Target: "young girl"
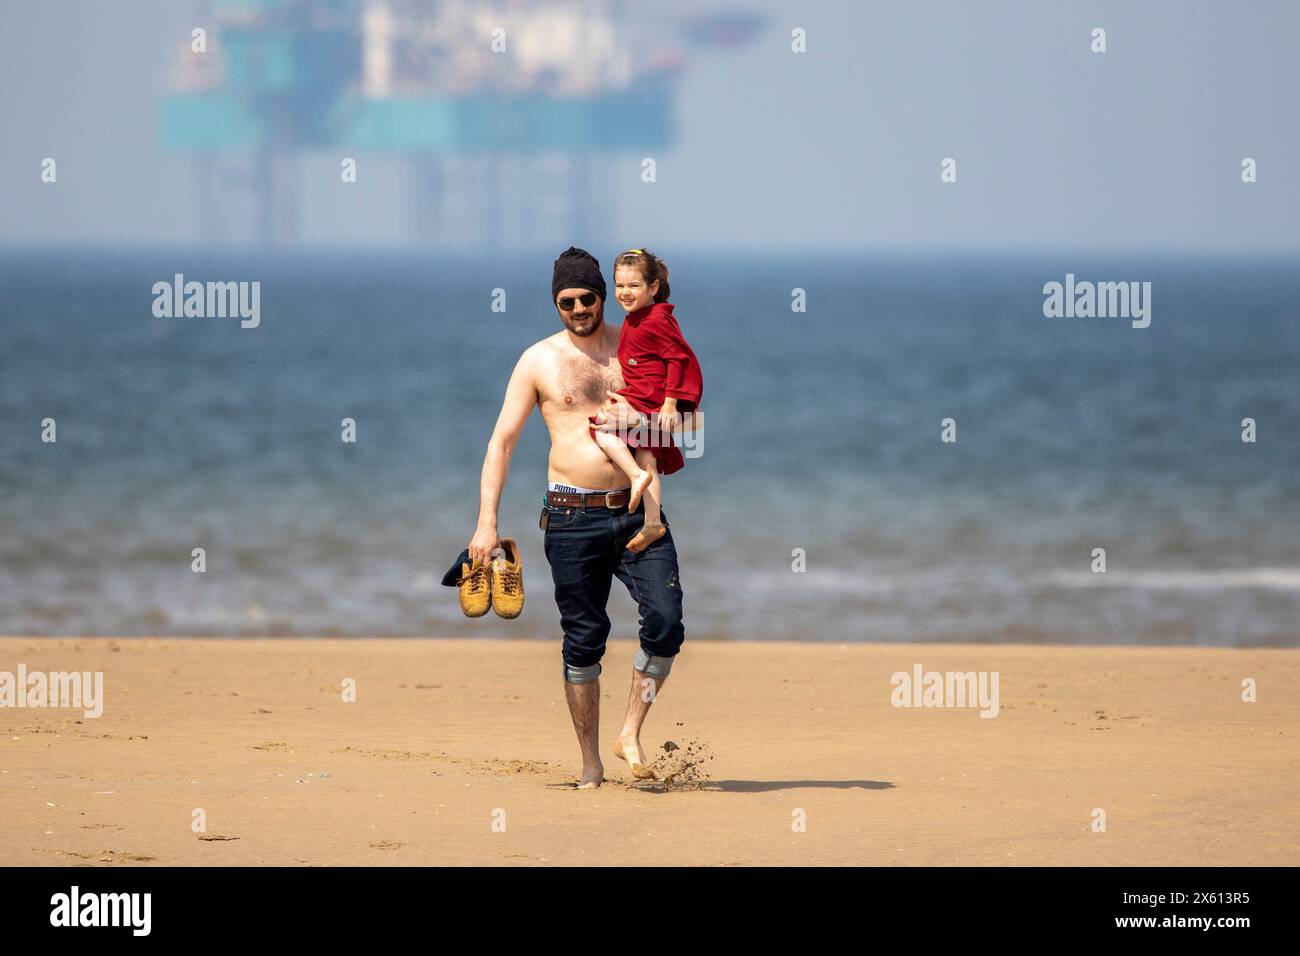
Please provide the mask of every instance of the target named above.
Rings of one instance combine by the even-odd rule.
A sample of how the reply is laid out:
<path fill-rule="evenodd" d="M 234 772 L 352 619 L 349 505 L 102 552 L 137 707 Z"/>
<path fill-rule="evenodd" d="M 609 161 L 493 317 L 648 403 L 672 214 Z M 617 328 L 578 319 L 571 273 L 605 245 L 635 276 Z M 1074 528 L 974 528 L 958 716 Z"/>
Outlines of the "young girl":
<path fill-rule="evenodd" d="M 628 511 L 636 511 L 644 493 L 646 502 L 644 525 L 628 544 L 628 550 L 638 553 L 666 533 L 661 520 L 661 475 L 671 474 L 684 466 L 684 457 L 670 435 L 677 415 L 695 411 L 702 397 L 702 376 L 698 360 L 684 338 L 673 314 L 674 306 L 667 302 L 670 293 L 668 267 L 649 250 L 632 249 L 617 256 L 614 266 L 615 296 L 628 314 L 621 329 L 617 353 L 626 385 L 619 392 L 634 409 L 649 417 L 648 428 L 638 428 L 627 436 L 591 430 L 592 437 L 632 482 Z"/>

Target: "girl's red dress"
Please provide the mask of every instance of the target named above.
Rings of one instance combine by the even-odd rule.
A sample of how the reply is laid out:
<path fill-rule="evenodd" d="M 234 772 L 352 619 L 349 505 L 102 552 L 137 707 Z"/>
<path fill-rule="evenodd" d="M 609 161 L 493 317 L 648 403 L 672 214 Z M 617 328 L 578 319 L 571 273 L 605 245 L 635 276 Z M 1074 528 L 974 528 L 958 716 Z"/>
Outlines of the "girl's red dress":
<path fill-rule="evenodd" d="M 696 410 L 702 397 L 703 381 L 698 359 L 686 341 L 673 314 L 673 305 L 665 302 L 652 305 L 627 314 L 621 329 L 617 353 L 626 385 L 618 393 L 640 412 L 649 415 L 659 412 L 666 397 L 676 398 L 679 413 Z M 663 433 L 663 440 L 653 445 L 648 439 L 638 442 L 635 435 L 629 437 L 628 443 L 631 448 L 648 447 L 654 456 L 661 476 L 670 474 L 684 467 L 684 457 L 669 433 Z"/>

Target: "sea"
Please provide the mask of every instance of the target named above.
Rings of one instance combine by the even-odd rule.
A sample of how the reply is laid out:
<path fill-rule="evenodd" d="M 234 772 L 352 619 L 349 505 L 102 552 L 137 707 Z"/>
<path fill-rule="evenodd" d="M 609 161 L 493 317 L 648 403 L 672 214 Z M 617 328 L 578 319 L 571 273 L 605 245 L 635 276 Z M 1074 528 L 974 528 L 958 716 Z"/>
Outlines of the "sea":
<path fill-rule="evenodd" d="M 705 371 L 701 453 L 664 482 L 665 507 L 680 556 L 687 639 L 1297 647 L 1300 643 L 1300 272 L 1297 261 L 1267 258 L 1050 252 L 696 255 L 666 248 L 677 316 Z M 474 531 L 482 459 L 512 366 L 525 347 L 561 328 L 548 289 L 554 251 L 473 257 L 338 251 L 254 253 L 61 247 L 0 251 L 0 634 L 237 637 L 380 636 L 560 639 L 538 520 L 546 477 L 547 433 L 535 412 L 513 457 L 499 527 L 520 542 L 528 604 L 519 620 L 466 619 L 440 578 Z M 1072 281 L 1150 283 L 1149 326 L 1124 318 L 1046 316 L 1044 285 Z M 259 324 L 245 329 L 237 317 L 156 316 L 156 284 L 184 281 L 259 283 Z M 636 636 L 637 608 L 617 584 L 610 605 L 615 637 Z M 355 421 L 356 442 L 342 441 L 343 419 Z"/>

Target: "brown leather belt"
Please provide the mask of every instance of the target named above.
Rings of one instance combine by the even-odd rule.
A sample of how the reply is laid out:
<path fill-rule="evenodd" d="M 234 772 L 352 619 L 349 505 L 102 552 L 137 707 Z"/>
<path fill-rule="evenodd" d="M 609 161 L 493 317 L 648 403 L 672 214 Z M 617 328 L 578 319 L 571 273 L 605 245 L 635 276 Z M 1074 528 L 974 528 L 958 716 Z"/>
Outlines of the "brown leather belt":
<path fill-rule="evenodd" d="M 546 491 L 546 502 L 549 506 L 579 508 L 583 509 L 594 508 L 618 509 L 627 506 L 630 495 L 630 488 L 602 493 L 570 493 L 555 491 Z"/>

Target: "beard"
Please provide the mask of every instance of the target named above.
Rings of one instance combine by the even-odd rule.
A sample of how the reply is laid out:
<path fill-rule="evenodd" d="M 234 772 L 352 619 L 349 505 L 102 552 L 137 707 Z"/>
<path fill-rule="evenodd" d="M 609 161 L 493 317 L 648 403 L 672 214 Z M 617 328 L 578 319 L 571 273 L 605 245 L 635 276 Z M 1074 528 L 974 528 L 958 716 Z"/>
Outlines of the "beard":
<path fill-rule="evenodd" d="M 567 330 L 576 336 L 583 337 L 591 336 L 599 330 L 603 324 L 603 315 L 601 311 L 594 311 L 581 315 L 566 315 L 561 313 L 562 322 Z"/>

